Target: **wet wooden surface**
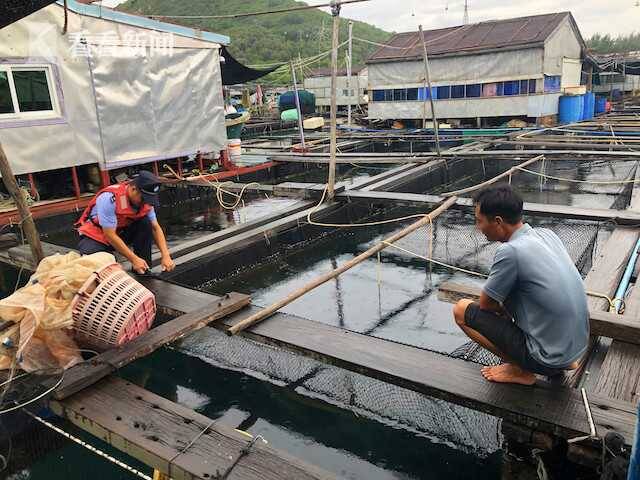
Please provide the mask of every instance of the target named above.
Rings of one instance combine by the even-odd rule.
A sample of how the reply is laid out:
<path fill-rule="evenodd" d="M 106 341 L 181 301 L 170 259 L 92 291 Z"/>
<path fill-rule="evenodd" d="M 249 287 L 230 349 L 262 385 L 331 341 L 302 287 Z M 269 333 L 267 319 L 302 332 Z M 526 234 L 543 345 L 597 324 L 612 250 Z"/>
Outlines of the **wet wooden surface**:
<path fill-rule="evenodd" d="M 242 294 L 231 293 L 227 296 L 216 299 L 200 308 L 155 327 L 131 341 L 119 347 L 108 350 L 90 359 L 67 370 L 62 383 L 54 393 L 55 399 L 64 399 L 95 383 L 116 370 L 130 363 L 151 353 L 161 347 L 202 328 L 214 321 L 218 320 L 250 304 L 250 296 Z"/>
<path fill-rule="evenodd" d="M 636 345 L 640 345 L 640 324 L 634 316 L 630 318 L 624 315 L 620 315 L 604 311 L 592 310 L 590 313 L 590 322 L 591 334 L 624 341 Z M 443 282 L 438 288 L 438 299 L 452 303 L 464 298 L 470 299 L 475 301 L 479 299 L 481 288 L 477 286 L 465 285 L 449 282 Z"/>
<path fill-rule="evenodd" d="M 256 326 L 245 331 L 243 335 L 253 340 L 287 349 L 333 365 L 415 391 L 446 400 L 507 419 L 513 422 L 565 437 L 588 433 L 589 428 L 579 390 L 540 382 L 530 387 L 489 383 L 479 374 L 479 365 L 432 352 L 360 334 L 286 314 L 278 313 Z M 635 406 L 622 402 L 610 402 L 606 399 L 594 396 L 590 401 L 600 433 L 611 430 L 621 433 L 629 444 L 632 440 L 635 421 Z M 157 294 L 157 303 L 173 313 L 195 308 L 211 301 L 212 295 L 149 278 L 144 284 Z M 223 329 L 258 311 L 259 307 L 251 307 L 222 321 L 215 327 Z"/>
<path fill-rule="evenodd" d="M 108 377 L 97 384 L 64 400 L 55 400 L 50 403 L 54 412 L 120 450 L 153 467 L 174 480 L 189 479 L 281 480 L 285 478 L 311 480 L 336 478 L 328 473 L 269 447 L 259 440 L 249 448 L 251 438 L 235 430 L 215 422 L 205 416 L 163 398 L 120 378 Z"/>

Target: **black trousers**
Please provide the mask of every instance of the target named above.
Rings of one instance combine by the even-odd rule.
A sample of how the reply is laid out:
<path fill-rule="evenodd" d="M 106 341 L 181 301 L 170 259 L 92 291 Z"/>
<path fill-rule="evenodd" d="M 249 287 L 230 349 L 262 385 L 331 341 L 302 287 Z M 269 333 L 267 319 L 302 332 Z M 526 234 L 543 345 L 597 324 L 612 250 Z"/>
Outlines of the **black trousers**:
<path fill-rule="evenodd" d="M 144 217 L 134 222 L 127 227 L 117 231 L 118 234 L 125 243 L 132 248 L 134 253 L 139 257 L 145 260 L 150 267 L 151 265 L 151 257 L 153 238 L 152 227 L 151 222 L 148 217 Z M 97 241 L 89 237 L 81 235 L 78 242 L 78 249 L 82 255 L 86 255 L 104 251 L 109 252 L 115 251 L 112 246 Z"/>

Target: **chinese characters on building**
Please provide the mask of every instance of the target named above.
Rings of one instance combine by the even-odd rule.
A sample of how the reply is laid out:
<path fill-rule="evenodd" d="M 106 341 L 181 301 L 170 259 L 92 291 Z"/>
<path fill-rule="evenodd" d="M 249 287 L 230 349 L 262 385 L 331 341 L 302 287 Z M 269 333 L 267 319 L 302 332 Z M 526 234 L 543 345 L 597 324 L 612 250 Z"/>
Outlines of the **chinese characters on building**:
<path fill-rule="evenodd" d="M 115 31 L 110 31 L 97 34 L 84 31 L 78 32 L 70 32 L 68 36 L 70 53 L 72 57 L 112 57 L 117 56 L 146 57 L 160 55 L 173 55 L 174 37 L 172 33 L 152 32 L 128 32 L 121 36 Z"/>

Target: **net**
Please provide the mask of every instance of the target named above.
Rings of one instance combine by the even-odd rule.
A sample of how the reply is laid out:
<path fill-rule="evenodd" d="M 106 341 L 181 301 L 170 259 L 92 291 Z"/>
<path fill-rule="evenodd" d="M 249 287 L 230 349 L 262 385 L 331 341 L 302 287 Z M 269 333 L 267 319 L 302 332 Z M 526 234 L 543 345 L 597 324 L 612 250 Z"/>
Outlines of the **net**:
<path fill-rule="evenodd" d="M 402 428 L 424 436 L 435 442 L 442 442 L 459 449 L 484 457 L 500 449 L 499 418 L 459 406 L 337 367 L 275 347 L 258 343 L 242 337 L 229 337 L 217 330 L 209 328 L 195 333 L 182 341 L 178 348 L 183 352 L 197 357 L 215 366 L 242 372 L 253 377 L 293 389 L 300 394 L 318 399 L 397 428 Z"/>
<path fill-rule="evenodd" d="M 476 229 L 472 215 L 450 210 L 437 218 L 433 225 L 427 224 L 391 245 L 382 255 L 389 256 L 414 256 L 418 258 L 431 258 L 442 263 L 479 273 L 484 275 L 488 274 L 496 252 L 499 246 L 498 242 L 489 242 L 483 234 Z M 608 231 L 609 227 L 601 222 L 584 221 L 565 219 L 561 220 L 530 216 L 524 219 L 535 228 L 545 228 L 551 230 L 560 238 L 577 268 L 584 278 L 591 267 L 593 256 L 602 233 Z"/>

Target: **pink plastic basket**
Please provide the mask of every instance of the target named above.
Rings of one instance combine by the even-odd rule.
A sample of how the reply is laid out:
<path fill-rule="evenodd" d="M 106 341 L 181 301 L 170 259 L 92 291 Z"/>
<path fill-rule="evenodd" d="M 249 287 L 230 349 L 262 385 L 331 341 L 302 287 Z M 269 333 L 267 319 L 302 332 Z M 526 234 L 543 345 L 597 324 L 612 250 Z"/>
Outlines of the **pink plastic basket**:
<path fill-rule="evenodd" d="M 152 292 L 128 275 L 119 264 L 114 263 L 91 275 L 81 288 L 71 304 L 76 338 L 80 344 L 99 350 L 104 350 L 128 342 L 148 330 L 154 321 L 156 310 L 155 298 Z"/>

